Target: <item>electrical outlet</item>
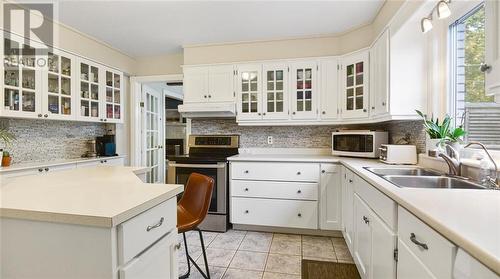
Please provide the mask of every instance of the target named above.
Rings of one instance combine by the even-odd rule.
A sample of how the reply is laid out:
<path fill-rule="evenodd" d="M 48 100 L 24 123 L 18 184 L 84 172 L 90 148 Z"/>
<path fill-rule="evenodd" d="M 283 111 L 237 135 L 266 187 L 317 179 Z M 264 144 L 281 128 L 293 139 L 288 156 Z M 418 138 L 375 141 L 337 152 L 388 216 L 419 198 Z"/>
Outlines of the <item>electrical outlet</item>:
<path fill-rule="evenodd" d="M 272 136 L 268 136 L 267 141 L 268 144 L 271 145 L 273 144 L 273 137 Z"/>

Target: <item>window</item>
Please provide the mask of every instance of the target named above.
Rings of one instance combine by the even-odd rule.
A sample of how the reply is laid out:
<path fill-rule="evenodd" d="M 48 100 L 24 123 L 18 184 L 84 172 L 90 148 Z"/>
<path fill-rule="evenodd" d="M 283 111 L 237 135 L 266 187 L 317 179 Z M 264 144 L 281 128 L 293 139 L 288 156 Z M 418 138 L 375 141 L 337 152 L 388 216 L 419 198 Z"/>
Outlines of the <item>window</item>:
<path fill-rule="evenodd" d="M 466 141 L 480 141 L 492 148 L 500 148 L 500 105 L 496 103 L 493 97 L 485 95 L 485 74 L 480 71 L 480 65 L 484 62 L 485 56 L 485 12 L 484 3 L 473 9 L 450 25 L 449 29 L 450 77 L 450 113 L 456 120 L 455 126 L 464 126 L 468 133 Z"/>

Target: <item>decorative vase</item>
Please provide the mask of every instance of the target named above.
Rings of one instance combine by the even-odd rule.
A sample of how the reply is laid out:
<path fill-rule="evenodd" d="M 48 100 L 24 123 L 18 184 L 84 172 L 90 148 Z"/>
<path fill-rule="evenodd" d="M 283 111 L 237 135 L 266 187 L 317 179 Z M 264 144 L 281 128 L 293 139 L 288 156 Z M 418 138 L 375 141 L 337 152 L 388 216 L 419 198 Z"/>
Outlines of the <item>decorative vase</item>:
<path fill-rule="evenodd" d="M 1 166 L 3 167 L 7 167 L 11 165 L 12 157 L 10 156 L 4 156 L 3 158 L 2 156 Z"/>
<path fill-rule="evenodd" d="M 429 151 L 433 151 L 436 150 L 441 151 L 443 150 L 441 144 L 439 143 L 443 140 L 441 139 L 432 139 L 428 137 L 426 139 L 426 150 L 428 155 L 429 153 Z"/>

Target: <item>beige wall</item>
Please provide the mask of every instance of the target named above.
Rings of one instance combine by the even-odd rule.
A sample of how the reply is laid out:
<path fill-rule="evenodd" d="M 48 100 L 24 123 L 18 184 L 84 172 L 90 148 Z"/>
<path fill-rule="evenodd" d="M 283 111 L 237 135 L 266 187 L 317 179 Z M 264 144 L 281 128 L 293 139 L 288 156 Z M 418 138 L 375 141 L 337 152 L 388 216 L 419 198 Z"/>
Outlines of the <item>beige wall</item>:
<path fill-rule="evenodd" d="M 157 75 L 172 74 L 182 74 L 182 70 L 181 66 L 183 63 L 183 52 L 177 53 L 157 56 L 145 57 L 137 58 L 137 62 L 135 70 L 135 74 L 139 76 Z"/>
<path fill-rule="evenodd" d="M 186 65 L 235 62 L 274 59 L 298 58 L 305 57 L 328 56 L 340 55 L 370 46 L 373 41 L 385 27 L 404 2 L 403 0 L 389 0 L 383 6 L 374 20 L 372 24 L 355 29 L 340 35 L 325 37 L 302 38 L 267 41 L 233 43 L 191 46 L 184 46 L 184 64 Z"/>

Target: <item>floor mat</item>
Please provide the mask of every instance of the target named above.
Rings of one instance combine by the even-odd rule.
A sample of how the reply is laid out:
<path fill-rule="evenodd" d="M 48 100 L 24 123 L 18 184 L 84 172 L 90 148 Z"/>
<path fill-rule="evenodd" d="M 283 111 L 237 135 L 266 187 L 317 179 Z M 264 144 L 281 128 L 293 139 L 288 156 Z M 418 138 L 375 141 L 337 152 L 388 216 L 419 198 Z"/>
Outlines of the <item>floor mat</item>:
<path fill-rule="evenodd" d="M 301 278 L 304 279 L 360 279 L 360 276 L 355 265 L 356 264 L 342 263 L 309 260 L 303 259 L 302 262 Z"/>

